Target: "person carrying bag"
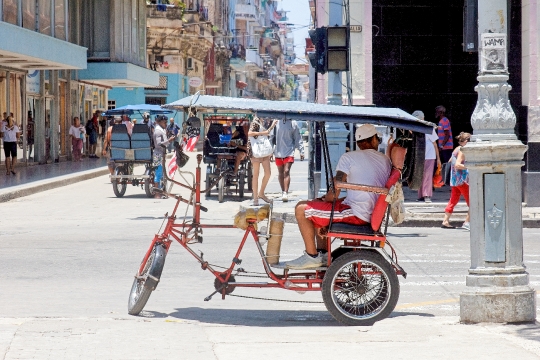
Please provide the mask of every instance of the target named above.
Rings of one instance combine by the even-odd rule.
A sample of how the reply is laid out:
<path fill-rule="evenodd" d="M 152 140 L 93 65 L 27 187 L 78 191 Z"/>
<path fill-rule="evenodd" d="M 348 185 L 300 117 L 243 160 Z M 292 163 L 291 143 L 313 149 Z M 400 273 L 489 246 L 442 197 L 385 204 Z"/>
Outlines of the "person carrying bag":
<path fill-rule="evenodd" d="M 255 117 L 251 124 L 248 133 L 249 140 L 248 143 L 248 155 L 252 164 L 253 174 L 252 179 L 253 205 L 258 206 L 259 204 L 259 199 L 261 199 L 267 203 L 271 203 L 273 199 L 269 199 L 265 194 L 265 189 L 270 179 L 271 173 L 270 161 L 273 151 L 273 147 L 269 139 L 269 134 L 276 124 L 276 121 L 272 121 L 271 126 L 267 129 L 263 126 L 262 122 L 259 118 Z M 261 164 L 264 172 L 260 188 L 259 185 L 259 175 Z"/>
<path fill-rule="evenodd" d="M 273 152 L 273 147 L 268 136 L 269 135 L 260 135 L 256 136 L 250 136 L 249 139 L 251 146 L 252 157 L 259 158 L 264 158 L 271 155 Z M 254 118 L 253 122 L 259 125 L 259 132 L 263 132 L 267 131 L 260 122 L 258 118 Z"/>

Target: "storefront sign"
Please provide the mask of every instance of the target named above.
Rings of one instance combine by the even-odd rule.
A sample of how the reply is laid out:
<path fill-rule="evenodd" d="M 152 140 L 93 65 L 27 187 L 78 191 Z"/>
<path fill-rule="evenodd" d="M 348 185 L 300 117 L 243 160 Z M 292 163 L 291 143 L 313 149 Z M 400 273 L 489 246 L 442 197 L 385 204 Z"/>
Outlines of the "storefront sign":
<path fill-rule="evenodd" d="M 40 80 L 39 71 L 37 70 L 29 70 L 28 74 L 26 76 L 26 90 L 28 93 L 39 94 L 40 90 Z"/>
<path fill-rule="evenodd" d="M 197 87 L 201 86 L 203 82 L 201 78 L 199 77 L 191 77 L 189 80 L 189 85 L 192 87 Z"/>

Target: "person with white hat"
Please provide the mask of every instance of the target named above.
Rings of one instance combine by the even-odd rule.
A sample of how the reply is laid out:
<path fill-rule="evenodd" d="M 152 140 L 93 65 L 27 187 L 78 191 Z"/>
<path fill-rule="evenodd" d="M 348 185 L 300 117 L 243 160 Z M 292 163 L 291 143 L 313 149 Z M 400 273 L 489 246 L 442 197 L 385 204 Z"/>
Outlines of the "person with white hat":
<path fill-rule="evenodd" d="M 323 266 L 327 261 L 326 240 L 318 235 L 316 240 L 316 229 L 330 226 L 330 218 L 332 211 L 332 203 L 336 198 L 332 223 L 340 222 L 361 225 L 369 225 L 378 194 L 362 191 L 348 190 L 345 199 L 339 199 L 340 189 L 331 189 L 328 193 L 321 198 L 308 201 L 300 201 L 295 208 L 295 214 L 299 228 L 305 244 L 306 249 L 301 257 L 286 263 L 286 268 L 293 269 L 308 269 Z M 343 154 L 340 159 L 336 168 L 336 174 L 334 181 L 366 185 L 370 186 L 383 187 L 390 176 L 391 168 L 391 162 L 389 158 L 377 150 L 381 140 L 374 125 L 368 123 L 356 128 L 355 135 L 358 150 Z"/>

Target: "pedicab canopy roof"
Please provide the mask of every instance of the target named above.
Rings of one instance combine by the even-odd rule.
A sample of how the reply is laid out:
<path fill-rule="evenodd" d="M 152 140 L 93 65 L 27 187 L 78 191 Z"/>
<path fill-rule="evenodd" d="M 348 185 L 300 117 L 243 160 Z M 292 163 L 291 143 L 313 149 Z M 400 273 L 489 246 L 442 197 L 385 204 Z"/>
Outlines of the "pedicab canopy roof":
<path fill-rule="evenodd" d="M 199 112 L 204 111 L 208 112 L 229 111 L 253 113 L 260 117 L 312 121 L 348 123 L 355 122 L 389 126 L 424 133 L 431 133 L 435 125 L 429 122 L 420 120 L 404 111 L 398 108 L 388 108 L 328 105 L 294 101 L 277 101 L 202 95 L 196 94 L 162 106 L 167 109 L 181 110 L 190 108 L 195 109 Z"/>
<path fill-rule="evenodd" d="M 151 115 L 169 114 L 174 112 L 171 110 L 163 109 L 161 106 L 157 105 L 141 104 L 136 105 L 128 105 L 109 110 L 104 113 L 108 116 L 119 115 L 131 115 L 136 113 L 140 113 L 147 112 Z"/>

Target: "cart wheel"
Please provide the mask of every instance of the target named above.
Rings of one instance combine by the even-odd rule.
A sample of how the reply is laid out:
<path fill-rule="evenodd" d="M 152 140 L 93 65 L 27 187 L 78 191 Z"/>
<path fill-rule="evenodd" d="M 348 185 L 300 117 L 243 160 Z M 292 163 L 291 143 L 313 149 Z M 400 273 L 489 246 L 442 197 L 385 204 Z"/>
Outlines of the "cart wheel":
<path fill-rule="evenodd" d="M 380 254 L 370 251 L 352 251 L 337 258 L 329 267 L 324 277 L 322 287 L 322 294 L 325 305 L 333 317 L 340 322 L 347 325 L 360 326 L 370 325 L 389 316 L 397 304 L 400 288 L 397 276 L 391 265 Z"/>
<path fill-rule="evenodd" d="M 148 170 L 145 171 L 145 175 L 149 175 L 150 177 L 144 179 L 144 187 L 147 197 L 152 198 L 154 197 L 155 193 L 153 189 L 153 183 L 154 175 L 153 171 L 148 169 Z"/>
<path fill-rule="evenodd" d="M 155 244 L 140 274 L 138 272 L 133 284 L 130 293 L 128 304 L 128 313 L 131 315 L 137 315 L 142 311 L 148 300 L 152 292 L 157 285 L 161 276 L 167 254 L 167 250 L 162 244 Z"/>
<path fill-rule="evenodd" d="M 252 180 L 253 176 L 252 169 L 252 165 L 250 161 L 248 162 L 247 171 L 247 185 L 248 191 L 252 191 Z"/>
<path fill-rule="evenodd" d="M 210 165 L 209 164 L 206 169 L 205 188 L 209 190 L 205 193 L 205 198 L 207 199 L 210 197 L 211 193 L 210 184 L 211 186 L 211 179 L 210 175 L 212 174 L 212 169 Z"/>
<path fill-rule="evenodd" d="M 145 192 L 148 198 L 153 198 L 155 194 L 153 187 L 153 182 L 150 180 L 152 179 L 146 178 L 144 184 Z"/>
<path fill-rule="evenodd" d="M 224 198 L 225 186 L 225 177 L 223 177 L 219 180 L 218 185 L 218 199 L 219 203 L 222 203 Z"/>
<path fill-rule="evenodd" d="M 126 180 L 118 179 L 113 179 L 112 182 L 113 190 L 114 194 L 118 197 L 123 197 L 126 191 L 127 185 L 125 181 Z M 115 172 L 116 176 L 125 175 L 125 170 L 123 166 L 118 166 L 120 167 L 117 167 Z"/>
<path fill-rule="evenodd" d="M 244 196 L 245 179 L 245 175 L 243 171 L 241 171 L 239 172 L 238 189 L 238 193 L 240 198 L 243 198 Z"/>

